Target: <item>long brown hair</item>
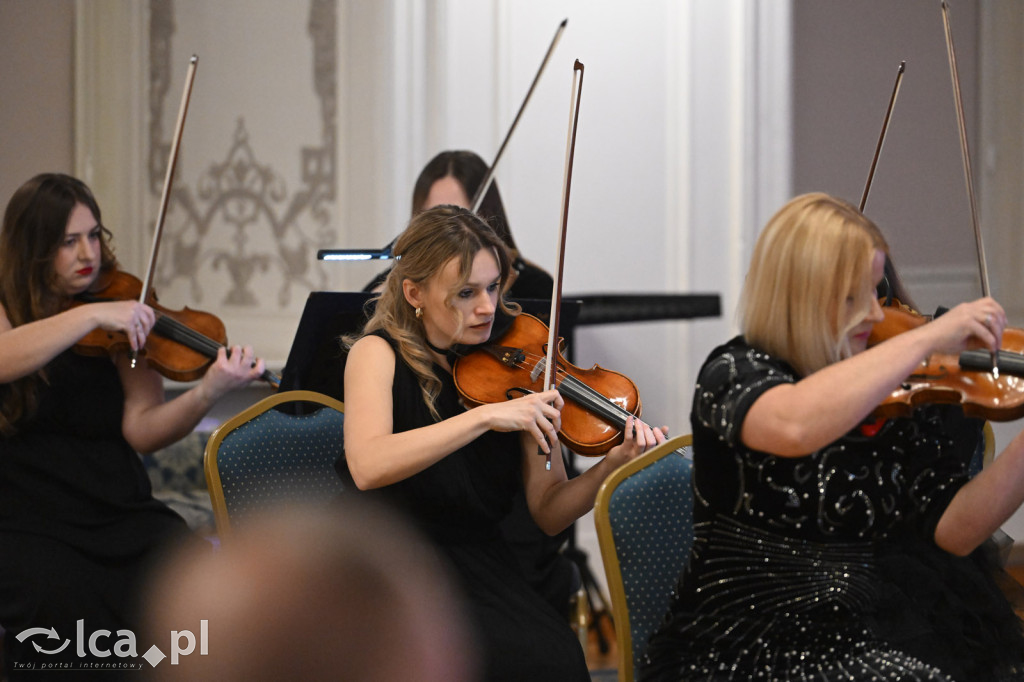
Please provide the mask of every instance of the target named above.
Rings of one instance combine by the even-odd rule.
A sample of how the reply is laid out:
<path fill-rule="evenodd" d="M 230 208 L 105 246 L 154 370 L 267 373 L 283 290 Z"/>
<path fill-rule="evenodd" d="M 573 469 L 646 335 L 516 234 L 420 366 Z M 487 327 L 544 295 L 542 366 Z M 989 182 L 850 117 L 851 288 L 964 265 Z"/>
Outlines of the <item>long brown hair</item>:
<path fill-rule="evenodd" d="M 460 185 L 471 202 L 488 171 L 488 165 L 481 157 L 472 151 L 462 150 L 447 150 L 439 153 L 428 162 L 420 173 L 414 186 L 412 201 L 412 215 L 414 216 L 423 210 L 431 188 L 436 181 L 446 177 L 453 177 Z M 510 251 L 510 256 L 513 260 L 519 256 L 518 249 L 511 233 L 502 199 L 496 182 L 492 181 L 480 204 L 478 214 L 488 223 Z"/>
<path fill-rule="evenodd" d="M 101 213 L 93 194 L 83 182 L 69 175 L 49 173 L 35 176 L 15 191 L 6 208 L 0 240 L 0 300 L 12 328 L 57 314 L 69 304 L 69 297 L 60 285 L 54 266 L 56 255 L 65 234 L 69 218 L 77 203 L 86 206 L 101 225 Z M 0 387 L 0 433 L 11 435 L 16 431 L 15 424 L 35 411 L 39 383 L 45 379 L 45 369 Z M 101 227 L 101 274 L 117 267 L 117 261 L 109 244 L 110 232 Z"/>
<path fill-rule="evenodd" d="M 511 265 L 507 247 L 487 223 L 467 209 L 444 204 L 417 214 L 395 242 L 394 253 L 397 260 L 388 275 L 381 294 L 376 300 L 375 310 L 363 330 L 363 335 L 378 330 L 383 331 L 396 341 L 401 356 L 417 376 L 424 399 L 434 417 L 440 419 L 435 405 L 442 384 L 432 370 L 433 359 L 427 346 L 423 324 L 404 296 L 403 281 L 407 279 L 419 285 L 424 285 L 439 274 L 452 259 L 458 260 L 459 287 L 470 277 L 474 257 L 483 249 L 492 250 L 499 264 L 500 293 L 498 305 L 506 314 L 516 314 L 520 308 L 504 299 L 510 280 Z M 455 313 L 451 301 L 458 287 L 446 297 L 446 304 Z M 359 337 L 345 337 L 344 342 L 349 346 Z"/>

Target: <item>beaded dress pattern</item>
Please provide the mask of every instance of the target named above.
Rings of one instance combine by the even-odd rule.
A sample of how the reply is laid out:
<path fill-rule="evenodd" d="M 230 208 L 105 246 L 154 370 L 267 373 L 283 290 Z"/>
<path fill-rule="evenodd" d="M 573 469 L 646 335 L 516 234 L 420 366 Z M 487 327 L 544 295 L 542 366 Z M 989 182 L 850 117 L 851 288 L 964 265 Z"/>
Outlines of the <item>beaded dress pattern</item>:
<path fill-rule="evenodd" d="M 943 420 L 922 410 L 913 418 L 888 420 L 876 434 L 867 437 L 858 429 L 811 455 L 794 458 L 778 457 L 744 447 L 738 436 L 748 409 L 763 392 L 780 384 L 797 381 L 794 369 L 750 346 L 740 336 L 714 351 L 700 372 L 691 417 L 694 442 L 695 543 L 689 563 L 678 584 L 666 620 L 651 639 L 640 680 L 952 680 L 949 676 L 880 639 L 867 624 L 866 614 L 875 609 L 878 593 L 874 544 L 897 524 L 907 523 L 929 537 L 948 502 L 968 478 L 967 468 L 948 453 L 954 442 L 943 433 Z"/>

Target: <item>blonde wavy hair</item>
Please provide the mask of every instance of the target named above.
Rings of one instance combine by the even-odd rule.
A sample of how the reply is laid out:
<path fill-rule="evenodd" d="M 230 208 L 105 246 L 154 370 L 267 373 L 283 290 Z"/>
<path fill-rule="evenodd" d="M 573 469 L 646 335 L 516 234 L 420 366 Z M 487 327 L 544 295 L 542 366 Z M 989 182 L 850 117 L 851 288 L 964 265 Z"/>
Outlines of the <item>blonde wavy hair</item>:
<path fill-rule="evenodd" d="M 375 309 L 360 335 L 345 337 L 342 342 L 348 347 L 363 335 L 379 330 L 384 332 L 397 343 L 400 355 L 416 375 L 425 401 L 435 419 L 440 420 L 435 401 L 441 390 L 441 382 L 432 369 L 433 359 L 427 346 L 424 325 L 404 296 L 403 281 L 407 279 L 423 287 L 438 275 L 452 259 L 457 259 L 459 279 L 445 297 L 446 305 L 461 326 L 463 321 L 451 302 L 470 277 L 474 258 L 483 249 L 490 249 L 495 255 L 500 270 L 498 307 L 508 315 L 517 314 L 521 308 L 516 304 L 507 302 L 504 297 L 511 283 L 511 261 L 506 245 L 489 225 L 469 210 L 451 205 L 441 205 L 422 212 L 413 217 L 405 230 L 396 240 L 393 250 L 396 260 L 384 283 L 380 296 L 375 299 Z"/>
<path fill-rule="evenodd" d="M 879 229 L 855 207 L 847 202 L 823 193 L 808 193 L 792 199 L 771 218 L 757 241 L 741 296 L 740 315 L 741 330 L 748 343 L 790 363 L 803 377 L 851 355 L 847 334 L 869 314 L 874 288 L 871 294 L 861 285 L 870 274 L 875 249 L 888 255 L 888 247 Z M 849 301 L 851 314 L 844 312 Z"/>

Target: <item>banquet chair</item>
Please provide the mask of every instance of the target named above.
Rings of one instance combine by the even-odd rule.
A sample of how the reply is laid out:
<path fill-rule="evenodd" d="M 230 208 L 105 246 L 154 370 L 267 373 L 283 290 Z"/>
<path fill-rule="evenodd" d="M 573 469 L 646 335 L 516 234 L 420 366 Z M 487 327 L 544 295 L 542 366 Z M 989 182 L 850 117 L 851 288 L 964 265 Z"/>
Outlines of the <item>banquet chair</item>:
<path fill-rule="evenodd" d="M 994 430 L 990 422 L 986 421 L 983 426 L 984 444 L 981 458 L 983 467 L 987 467 L 993 462 L 995 457 L 996 443 Z"/>
<path fill-rule="evenodd" d="M 232 526 L 271 506 L 296 502 L 307 504 L 328 503 L 338 497 L 346 487 L 335 468 L 335 463 L 343 454 L 344 403 L 323 394 L 302 389 L 277 393 L 263 399 L 226 421 L 212 433 L 205 448 L 204 469 L 213 509 L 218 538 L 223 542 L 230 534 Z"/>
<path fill-rule="evenodd" d="M 597 495 L 594 512 L 599 544 L 607 578 L 619 655 L 619 682 L 631 682 L 650 636 L 660 624 L 668 609 L 670 596 L 687 561 L 693 542 L 693 512 L 691 435 L 684 435 L 670 439 L 617 469 L 603 483 Z"/>

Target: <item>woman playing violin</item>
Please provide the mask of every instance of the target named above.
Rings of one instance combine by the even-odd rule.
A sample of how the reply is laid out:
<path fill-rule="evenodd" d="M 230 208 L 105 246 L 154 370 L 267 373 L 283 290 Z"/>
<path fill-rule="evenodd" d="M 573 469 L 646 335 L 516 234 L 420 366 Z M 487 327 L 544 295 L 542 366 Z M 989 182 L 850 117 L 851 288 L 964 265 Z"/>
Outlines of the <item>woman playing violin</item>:
<path fill-rule="evenodd" d="M 957 680 L 1013 679 L 1012 672 L 1024 669 L 1024 628 L 1000 586 L 1008 579 L 1002 568 L 997 545 L 992 539 L 987 540 L 967 556 L 958 556 L 945 551 L 903 523 L 880 542 L 877 553 L 880 595 L 873 613 L 869 614 L 869 625 L 884 639 L 891 641 L 904 651 L 936 666 Z M 972 476 L 982 469 L 986 444 L 983 420 L 966 416 L 960 405 L 931 405 L 917 409 L 930 413 L 928 418 L 941 419 L 954 447 L 946 449 L 945 455 L 967 467 Z M 917 308 L 891 259 L 887 256 L 882 281 L 876 293 L 881 303 L 912 311 Z M 978 398 L 964 395 L 968 403 Z"/>
<path fill-rule="evenodd" d="M 665 438 L 663 432 L 631 418 L 625 427 L 629 436 L 591 469 L 569 481 L 560 457 L 551 457 L 551 470 L 546 470 L 544 454 L 557 447 L 562 399 L 554 390 L 469 409 L 462 406 L 453 381 L 448 352 L 455 344 L 480 344 L 489 340 L 497 310 L 513 312 L 503 298 L 509 283 L 510 263 L 505 245 L 484 222 L 466 209 L 441 205 L 416 215 L 394 245 L 397 259 L 363 334 L 351 347 L 345 373 L 345 447 L 349 471 L 358 487 L 387 497 L 410 515 L 450 560 L 460 579 L 480 641 L 487 680 L 590 680 L 583 653 L 566 620 L 529 587 L 497 525 L 508 512 L 517 489 L 524 486 L 529 510 L 543 531 L 556 534 L 590 509 L 605 475 Z"/>
<path fill-rule="evenodd" d="M 867 349 L 868 332 L 883 317 L 874 291 L 882 276 L 887 248 L 876 227 L 850 204 L 821 193 L 795 197 L 771 219 L 757 241 L 743 292 L 740 336 L 714 350 L 700 371 L 691 418 L 694 439 L 695 545 L 663 624 L 650 641 L 640 680 L 788 679 L 792 680 L 911 679 L 954 680 L 954 676 L 882 637 L 868 616 L 879 608 L 878 546 L 888 534 L 907 528 L 949 553 L 965 556 L 989 537 L 1024 500 L 1024 437 L 1016 437 L 992 465 L 971 479 L 948 423 L 936 410 L 918 410 L 913 416 L 875 423 L 871 412 L 928 354 L 975 347 L 997 348 L 1007 320 L 1001 307 L 989 298 L 960 305 L 931 322 Z M 986 679 L 1015 679 L 1012 666 L 990 668 Z"/>
<path fill-rule="evenodd" d="M 43 173 L 16 190 L 7 207 L 0 236 L 0 623 L 6 632 L 5 657 L 8 666 L 33 661 L 82 663 L 71 646 L 60 655 L 33 655 L 32 638 L 18 643 L 16 634 L 31 627 L 54 628 L 62 639 L 75 637 L 76 621 L 84 620 L 85 633 L 131 629 L 136 624 L 132 601 L 145 567 L 162 543 L 186 531 L 183 519 L 152 497 L 148 479 L 138 456 L 166 446 L 187 435 L 221 396 L 263 374 L 263 364 L 249 348 L 234 348 L 229 356 L 223 351 L 195 387 L 165 403 L 161 376 L 147 367 L 144 354 L 133 369 L 126 354 L 89 358 L 73 352 L 77 341 L 96 328 L 125 333 L 132 349 L 141 350 L 154 323 L 154 310 L 136 301 L 105 301 L 71 306 L 74 297 L 93 288 L 100 274 L 117 267 L 97 203 L 84 183 L 67 175 Z"/>

